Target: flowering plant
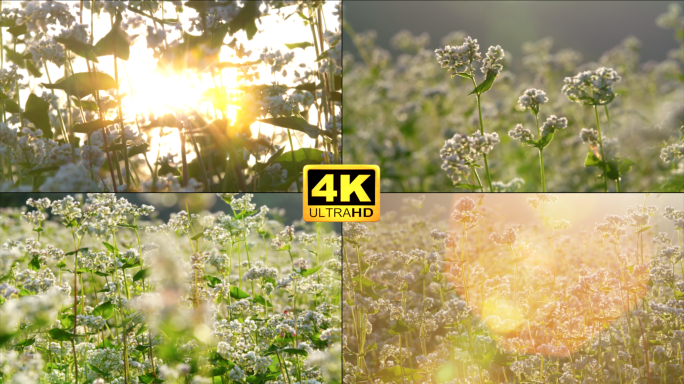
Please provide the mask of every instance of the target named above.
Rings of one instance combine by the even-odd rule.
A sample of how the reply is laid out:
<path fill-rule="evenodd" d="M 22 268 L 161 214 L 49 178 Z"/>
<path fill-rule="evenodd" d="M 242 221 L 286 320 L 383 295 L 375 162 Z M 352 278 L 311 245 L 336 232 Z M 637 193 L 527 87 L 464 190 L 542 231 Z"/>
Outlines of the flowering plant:
<path fill-rule="evenodd" d="M 339 23 L 340 1 L 109 1 L 97 0 L 74 2 L 43 1 L 2 3 L 0 22 L 0 190 L 55 192 L 92 191 L 281 191 L 301 189 L 300 175 L 305 164 L 340 163 L 341 119 L 341 33 Z"/>
<path fill-rule="evenodd" d="M 676 382 L 684 379 L 684 334 L 681 330 L 681 310 L 684 303 L 684 252 L 682 246 L 684 207 L 679 199 L 676 207 L 649 205 L 647 194 L 642 203 L 628 207 L 624 199 L 611 198 L 611 207 L 622 207 L 624 214 L 607 214 L 593 225 L 584 221 L 580 228 L 559 216 L 558 212 L 572 212 L 559 205 L 569 203 L 565 196 L 538 194 L 527 197 L 527 207 L 508 207 L 514 214 L 503 214 L 483 194 L 474 199 L 457 196 L 447 221 L 442 206 L 426 212 L 422 199 L 405 198 L 399 212 L 384 215 L 381 222 L 365 224 L 351 223 L 343 227 L 344 328 L 343 333 L 344 383 L 357 383 L 561 383 L 601 383 Z M 503 204 L 524 203 L 526 197 L 511 193 Z M 606 198 L 584 196 L 583 203 L 603 205 Z"/>
<path fill-rule="evenodd" d="M 252 195 L 221 194 L 230 213 L 198 214 L 182 211 L 172 214 L 168 221 L 153 219 L 155 207 L 147 205 L 138 206 L 112 194 L 89 194 L 86 198 L 69 196 L 52 202 L 49 197 L 26 201 L 32 210 L 3 208 L 0 217 L 0 231 L 5 242 L 0 250 L 0 379 L 2 383 L 264 383 L 340 383 L 339 235 L 320 226 L 284 225 L 273 219 L 268 207 L 251 203 Z"/>

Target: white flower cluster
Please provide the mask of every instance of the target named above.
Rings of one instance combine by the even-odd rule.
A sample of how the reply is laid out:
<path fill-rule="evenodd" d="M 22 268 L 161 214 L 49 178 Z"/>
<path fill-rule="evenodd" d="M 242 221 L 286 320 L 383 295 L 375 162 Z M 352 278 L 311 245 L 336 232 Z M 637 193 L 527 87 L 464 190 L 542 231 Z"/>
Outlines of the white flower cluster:
<path fill-rule="evenodd" d="M 532 110 L 536 115 L 539 111 L 540 105 L 545 104 L 548 100 L 544 91 L 537 89 L 528 89 L 518 98 L 518 105 L 524 110 Z"/>
<path fill-rule="evenodd" d="M 614 99 L 615 95 L 612 87 L 614 83 L 619 82 L 621 78 L 614 69 L 610 68 L 602 67 L 594 71 L 587 71 L 581 72 L 573 77 L 565 77 L 562 91 L 571 101 L 583 104 L 598 105 L 604 105 L 609 103 Z"/>
<path fill-rule="evenodd" d="M 487 53 L 485 58 L 482 64 L 481 70 L 485 75 L 489 75 L 491 73 L 496 73 L 497 76 L 501 71 L 504 66 L 495 62 L 502 60 L 505 55 L 503 49 L 498 45 L 496 46 L 490 46 Z"/>
<path fill-rule="evenodd" d="M 282 75 L 287 77 L 287 72 L 282 69 L 289 64 L 295 58 L 295 53 L 291 51 L 284 54 L 282 54 L 280 50 L 271 51 L 268 47 L 265 47 L 260 55 L 260 58 L 263 62 L 271 67 L 270 70 L 272 74 L 283 71 Z"/>
<path fill-rule="evenodd" d="M 567 128 L 567 118 L 563 117 L 559 117 L 552 115 L 543 123 L 542 130 L 542 137 L 545 137 L 559 130 Z"/>
<path fill-rule="evenodd" d="M 60 67 L 65 64 L 65 54 L 64 49 L 61 44 L 56 43 L 52 37 L 44 37 L 35 44 L 29 47 L 29 50 L 32 55 L 33 59 L 40 66 L 43 61 L 50 61 Z"/>
<path fill-rule="evenodd" d="M 534 137 L 529 129 L 524 128 L 522 124 L 517 124 L 515 128 L 508 132 L 509 136 L 514 139 L 519 140 L 524 144 L 529 142 L 534 141 Z"/>
<path fill-rule="evenodd" d="M 660 157 L 664 162 L 668 163 L 672 161 L 677 158 L 681 158 L 684 157 L 684 141 L 679 143 L 672 144 L 665 147 L 661 149 Z"/>
<path fill-rule="evenodd" d="M 93 330 L 99 330 L 105 327 L 105 320 L 101 316 L 83 315 L 77 315 L 77 323 L 80 325 L 85 326 Z"/>
<path fill-rule="evenodd" d="M 447 68 L 452 77 L 459 73 L 472 73 L 472 65 L 473 61 L 481 61 L 481 56 L 479 52 L 479 46 L 477 43 L 477 39 L 473 39 L 469 36 L 465 38 L 463 45 L 457 46 L 452 46 L 448 45 L 443 48 L 440 48 L 434 51 L 442 68 Z"/>
<path fill-rule="evenodd" d="M 485 133 L 484 136 L 476 132 L 470 136 L 466 134 L 456 134 L 450 139 L 445 142 L 444 146 L 440 151 L 440 156 L 443 161 L 441 168 L 445 170 L 454 183 L 458 183 L 465 174 L 466 176 L 470 169 L 478 161 L 480 157 L 490 152 L 500 141 L 497 133 Z"/>

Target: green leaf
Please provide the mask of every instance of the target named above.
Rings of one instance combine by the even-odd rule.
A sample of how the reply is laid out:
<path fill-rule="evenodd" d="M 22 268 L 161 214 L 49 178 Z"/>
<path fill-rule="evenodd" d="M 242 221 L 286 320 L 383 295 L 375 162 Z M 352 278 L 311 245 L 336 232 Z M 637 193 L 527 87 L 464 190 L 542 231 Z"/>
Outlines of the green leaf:
<path fill-rule="evenodd" d="M 459 188 L 467 189 L 473 191 L 479 190 L 483 189 L 478 185 L 476 185 L 460 183 L 453 185 Z"/>
<path fill-rule="evenodd" d="M 297 48 L 305 49 L 305 48 L 313 46 L 313 44 L 307 41 L 308 42 L 303 42 L 287 44 L 283 44 L 291 50 L 293 50 Z"/>
<path fill-rule="evenodd" d="M 48 166 L 50 167 L 46 167 L 34 169 L 28 172 L 27 175 L 32 176 L 37 176 L 45 172 L 48 172 L 55 171 L 59 170 L 60 166 Z"/>
<path fill-rule="evenodd" d="M 400 319 L 395 322 L 395 323 L 390 329 L 390 334 L 395 335 L 399 335 L 406 332 L 413 331 L 411 330 L 413 329 Z"/>
<path fill-rule="evenodd" d="M 306 357 L 308 356 L 308 352 L 307 351 L 303 349 L 291 348 L 286 348 L 281 351 L 283 352 L 292 354 Z"/>
<path fill-rule="evenodd" d="M 317 57 L 315 61 L 318 62 L 324 59 L 326 59 L 330 57 L 330 53 L 332 49 L 332 48 L 323 52 Z"/>
<path fill-rule="evenodd" d="M 107 377 L 110 376 L 98 368 L 89 363 L 87 363 L 87 366 L 94 371 L 100 375 L 104 377 Z"/>
<path fill-rule="evenodd" d="M 370 351 L 377 349 L 377 342 L 374 342 L 373 344 L 367 347 L 366 348 L 363 353 L 365 354 Z"/>
<path fill-rule="evenodd" d="M 11 113 L 21 113 L 21 109 L 18 104 L 14 101 L 10 99 L 5 99 L 1 100 L 4 105 L 5 111 Z"/>
<path fill-rule="evenodd" d="M 272 343 L 266 351 L 264 351 L 264 356 L 267 356 L 277 354 L 275 353 L 281 350 L 275 345 L 273 344 Z"/>
<path fill-rule="evenodd" d="M 651 228 L 653 226 L 649 226 L 645 227 L 635 232 L 637 234 L 643 233 L 644 232 Z"/>
<path fill-rule="evenodd" d="M 303 132 L 313 139 L 315 139 L 320 135 L 324 135 L 330 138 L 330 134 L 327 132 L 319 129 L 318 127 L 308 123 L 306 120 L 301 117 L 293 116 L 288 117 L 280 117 L 257 120 L 258 121 L 264 123 L 295 130 Z"/>
<path fill-rule="evenodd" d="M 52 84 L 41 83 L 46 88 L 63 90 L 69 95 L 75 96 L 79 99 L 92 94 L 99 90 L 106 90 L 117 87 L 116 81 L 108 74 L 101 72 L 88 73 L 88 72 L 74 74 L 66 78 L 61 79 Z"/>
<path fill-rule="evenodd" d="M 8 27 L 8 32 L 14 36 L 16 37 L 22 35 L 26 34 L 28 31 L 26 24 L 27 23 L 21 23 L 23 24 L 16 25 L 9 28 Z"/>
<path fill-rule="evenodd" d="M 229 289 L 231 297 L 237 300 L 243 299 L 248 297 L 251 296 L 237 287 L 234 286 Z"/>
<path fill-rule="evenodd" d="M 595 166 L 602 168 L 602 166 L 603 162 L 597 157 L 593 151 L 589 151 L 585 160 L 584 166 L 586 167 Z"/>
<path fill-rule="evenodd" d="M 484 81 L 475 88 L 470 94 L 474 94 L 481 95 L 492 87 L 493 83 L 496 78 L 498 74 L 494 71 L 489 71 Z"/>
<path fill-rule="evenodd" d="M 0 333 L 0 346 L 1 346 L 6 343 L 10 341 L 9 340 L 16 335 L 16 333 L 12 333 L 6 334 Z"/>
<path fill-rule="evenodd" d="M 38 257 L 39 256 L 34 256 L 28 264 L 29 268 L 35 271 L 38 271 L 40 268 L 40 263 Z"/>
<path fill-rule="evenodd" d="M 387 287 L 380 284 L 376 283 L 369 279 L 364 276 L 357 276 L 351 279 L 353 281 L 357 283 L 363 288 L 377 288 L 381 290 L 387 288 Z"/>
<path fill-rule="evenodd" d="M 251 66 L 260 64 L 262 61 L 260 58 L 259 60 L 253 61 L 249 61 L 241 63 L 235 62 L 221 62 L 217 64 L 218 69 L 231 68 L 239 68 L 245 66 Z"/>
<path fill-rule="evenodd" d="M 31 338 L 22 341 L 16 344 L 15 343 L 15 347 L 23 347 L 33 345 L 35 342 L 35 338 Z"/>
<path fill-rule="evenodd" d="M 230 34 L 233 35 L 240 30 L 245 30 L 248 40 L 251 40 L 257 32 L 256 20 L 258 16 L 259 12 L 258 8 L 260 3 L 256 1 L 246 1 L 243 7 L 240 11 L 227 25 Z"/>
<path fill-rule="evenodd" d="M 205 275 L 204 277 L 207 282 L 207 285 L 212 288 L 214 288 L 217 284 L 221 284 L 222 282 L 222 280 L 216 277 L 209 275 Z"/>
<path fill-rule="evenodd" d="M 228 368 L 225 366 L 220 366 L 216 367 L 213 367 L 208 373 L 207 377 L 221 376 L 228 372 Z"/>
<path fill-rule="evenodd" d="M 262 305 L 266 307 L 273 307 L 272 303 L 263 297 L 259 295 L 254 295 L 254 297 L 251 301 Z"/>
<path fill-rule="evenodd" d="M 101 243 L 105 246 L 108 251 L 114 254 L 118 254 L 118 249 L 112 245 L 106 242 Z"/>
<path fill-rule="evenodd" d="M 34 124 L 36 128 L 43 131 L 44 137 L 49 138 L 53 138 L 53 133 L 51 129 L 49 114 L 48 116 L 49 103 L 41 98 L 32 93 L 29 96 L 25 105 L 25 110 L 22 116 Z"/>
<path fill-rule="evenodd" d="M 71 37 L 67 38 L 61 37 L 56 37 L 55 39 L 58 43 L 63 44 L 65 48 L 80 56 L 85 58 L 96 63 L 98 63 L 97 55 L 94 46 Z"/>
<path fill-rule="evenodd" d="M 317 272 L 322 268 L 322 266 L 319 266 L 312 268 L 301 271 L 300 273 L 302 277 L 306 277 L 312 275 Z"/>
<path fill-rule="evenodd" d="M 631 170 L 631 167 L 637 164 L 633 161 L 625 158 L 620 158 L 619 161 L 619 167 L 618 165 L 619 174 L 621 175 Z"/>
<path fill-rule="evenodd" d="M 72 314 L 64 314 L 59 318 L 60 320 L 61 326 L 65 329 L 73 329 L 74 321 L 74 315 Z"/>
<path fill-rule="evenodd" d="M 554 136 L 554 135 L 553 131 L 540 139 L 534 146 L 540 149 L 542 149 L 549 145 L 552 140 Z"/>
<path fill-rule="evenodd" d="M 278 249 L 278 251 L 289 251 L 291 247 L 290 248 L 290 244 L 285 244 L 284 246 Z"/>
<path fill-rule="evenodd" d="M 78 250 L 70 252 L 64 254 L 65 256 L 69 256 L 77 254 L 79 252 L 83 252 L 88 250 L 89 248 L 85 247 L 87 248 L 79 248 Z"/>
<path fill-rule="evenodd" d="M 109 32 L 101 39 L 94 46 L 97 56 L 101 56 L 116 55 L 116 57 L 128 62 L 130 55 L 130 48 L 131 38 L 120 26 L 115 24 Z"/>
<path fill-rule="evenodd" d="M 203 237 L 204 233 L 202 232 L 201 232 L 197 234 L 190 239 L 193 241 L 194 241 L 198 240 Z"/>
<path fill-rule="evenodd" d="M 141 270 L 134 275 L 133 280 L 134 282 L 148 277 L 152 274 L 151 268 L 146 268 Z"/>
<path fill-rule="evenodd" d="M 70 333 L 58 328 L 54 328 L 47 332 L 53 340 L 60 341 L 71 341 L 75 336 L 74 334 Z"/>
<path fill-rule="evenodd" d="M 90 134 L 105 127 L 115 124 L 117 122 L 113 121 L 105 120 L 104 123 L 99 119 L 97 119 L 92 121 L 84 123 L 74 124 L 72 130 L 73 132 L 80 133 Z"/>
<path fill-rule="evenodd" d="M 114 312 L 114 307 L 112 303 L 109 301 L 107 301 L 103 303 L 94 308 L 92 312 L 94 316 L 102 316 L 104 320 L 110 319 Z"/>

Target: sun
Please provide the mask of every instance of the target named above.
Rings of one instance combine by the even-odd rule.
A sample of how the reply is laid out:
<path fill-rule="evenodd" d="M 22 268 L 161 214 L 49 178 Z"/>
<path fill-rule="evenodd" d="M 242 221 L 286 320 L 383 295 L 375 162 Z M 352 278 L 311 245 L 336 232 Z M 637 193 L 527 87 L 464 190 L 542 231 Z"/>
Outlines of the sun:
<path fill-rule="evenodd" d="M 130 112 L 137 114 L 143 114 L 147 115 L 151 113 L 155 115 L 162 115 L 169 112 L 185 112 L 191 109 L 201 107 L 200 99 L 204 88 L 201 83 L 201 78 L 195 75 L 189 73 L 183 74 L 178 74 L 164 75 L 157 71 L 153 71 L 140 76 L 132 86 L 133 92 L 126 97 L 130 99 L 123 102 L 134 110 Z"/>

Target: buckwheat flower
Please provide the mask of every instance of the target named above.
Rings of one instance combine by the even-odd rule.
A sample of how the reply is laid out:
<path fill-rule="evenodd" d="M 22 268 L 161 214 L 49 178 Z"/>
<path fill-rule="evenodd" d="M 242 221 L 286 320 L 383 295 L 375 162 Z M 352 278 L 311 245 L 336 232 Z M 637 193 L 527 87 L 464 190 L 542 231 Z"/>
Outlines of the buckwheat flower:
<path fill-rule="evenodd" d="M 497 133 L 485 133 L 483 137 L 479 132 L 475 132 L 471 137 L 466 134 L 455 134 L 452 138 L 447 140 L 440 152 L 440 156 L 443 162 L 441 167 L 456 185 L 462 177 L 466 176 L 470 170 L 480 158 L 491 151 L 500 141 Z"/>
<path fill-rule="evenodd" d="M 615 95 L 612 87 L 614 83 L 622 80 L 615 70 L 611 68 L 602 67 L 594 71 L 585 71 L 580 73 L 573 77 L 567 77 L 563 80 L 565 84 L 561 90 L 571 101 L 586 105 L 605 105 L 609 103 L 614 99 Z"/>
<path fill-rule="evenodd" d="M 100 168 L 104 164 L 105 158 L 105 153 L 98 146 L 90 145 L 84 145 L 80 147 L 81 153 L 82 164 L 86 169 L 90 170 L 95 173 L 98 173 Z"/>
<path fill-rule="evenodd" d="M 588 128 L 582 128 L 580 132 L 580 136 L 581 140 L 585 143 L 588 143 L 593 145 L 597 145 L 599 141 L 598 137 L 598 133 L 595 129 L 591 128 L 587 129 Z"/>
<path fill-rule="evenodd" d="M 81 165 L 73 164 L 67 164 L 60 167 L 58 171 L 54 176 L 48 177 L 44 183 L 40 186 L 39 190 L 42 192 L 62 192 L 85 191 L 96 191 L 100 189 L 98 185 L 90 177 L 90 172 Z"/>
<path fill-rule="evenodd" d="M 358 223 L 353 222 L 345 223 L 343 225 L 344 238 L 354 241 L 358 241 L 367 236 L 369 231 L 367 226 Z"/>
<path fill-rule="evenodd" d="M 490 240 L 492 240 L 495 244 L 500 245 L 514 245 L 516 241 L 517 236 L 517 232 L 515 228 L 509 228 L 504 231 L 502 235 L 495 232 L 490 235 Z"/>
<path fill-rule="evenodd" d="M 684 18 L 680 4 L 676 3 L 671 3 L 668 7 L 668 11 L 658 16 L 656 20 L 657 25 L 662 28 L 671 29 L 675 29 L 675 30 L 684 28 Z"/>
<path fill-rule="evenodd" d="M 539 111 L 540 105 L 545 104 L 548 100 L 544 91 L 536 89 L 528 89 L 518 98 L 518 105 L 524 110 L 531 110 L 536 115 Z"/>
<path fill-rule="evenodd" d="M 570 222 L 566 220 L 562 219 L 555 221 L 552 225 L 553 230 L 556 231 L 565 230 L 570 228 L 571 226 Z"/>
<path fill-rule="evenodd" d="M 528 198 L 527 202 L 533 209 L 538 210 L 543 210 L 546 204 L 551 204 L 556 202 L 558 198 L 556 195 L 546 194 L 536 194 L 534 197 Z"/>
<path fill-rule="evenodd" d="M 542 129 L 542 137 L 546 137 L 548 134 L 552 134 L 559 130 L 567 128 L 567 120 L 564 116 L 559 118 L 552 114 L 543 124 Z"/>
<path fill-rule="evenodd" d="M 452 77 L 459 73 L 472 73 L 472 61 L 479 61 L 482 59 L 479 52 L 479 46 L 476 39 L 473 39 L 469 36 L 464 39 L 464 43 L 459 46 L 448 46 L 434 50 L 438 60 L 442 68 L 447 68 Z"/>
<path fill-rule="evenodd" d="M 499 181 L 495 181 L 492 183 L 493 191 L 498 192 L 515 192 L 521 189 L 525 182 L 522 178 L 515 178 L 506 183 Z"/>
<path fill-rule="evenodd" d="M 529 129 L 523 128 L 523 124 L 517 124 L 515 128 L 508 132 L 509 136 L 514 139 L 519 140 L 524 144 L 530 142 L 534 140 L 534 136 Z"/>
<path fill-rule="evenodd" d="M 481 72 L 488 76 L 490 72 L 494 72 L 498 75 L 501 71 L 503 67 L 501 64 L 496 64 L 497 61 L 502 60 L 505 55 L 503 49 L 498 45 L 496 46 L 490 46 L 487 53 L 486 52 L 486 57 L 483 61 L 481 69 Z"/>
<path fill-rule="evenodd" d="M 684 156 L 684 141 L 679 143 L 671 144 L 661 149 L 660 157 L 664 162 L 668 163 L 676 159 L 683 158 Z"/>
<path fill-rule="evenodd" d="M 36 44 L 29 47 L 29 50 L 32 55 L 34 61 L 41 63 L 44 61 L 50 61 L 60 67 L 65 63 L 65 53 L 62 45 L 55 42 L 53 37 L 43 36 Z"/>

